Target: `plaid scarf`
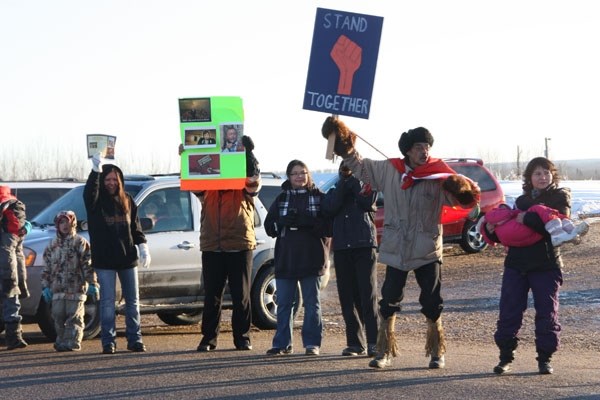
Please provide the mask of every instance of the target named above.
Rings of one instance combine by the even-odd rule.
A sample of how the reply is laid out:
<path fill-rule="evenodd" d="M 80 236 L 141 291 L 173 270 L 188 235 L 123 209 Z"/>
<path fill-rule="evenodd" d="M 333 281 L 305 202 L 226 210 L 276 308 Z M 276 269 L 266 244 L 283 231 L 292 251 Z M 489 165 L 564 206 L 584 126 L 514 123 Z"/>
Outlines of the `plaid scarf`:
<path fill-rule="evenodd" d="M 320 196 L 315 196 L 312 192 L 305 188 L 299 189 L 288 189 L 284 191 L 284 197 L 283 201 L 279 202 L 279 215 L 283 216 L 287 215 L 289 211 L 290 201 L 292 197 L 298 195 L 302 194 L 309 193 L 308 206 L 308 210 L 311 216 L 316 217 L 320 209 Z"/>

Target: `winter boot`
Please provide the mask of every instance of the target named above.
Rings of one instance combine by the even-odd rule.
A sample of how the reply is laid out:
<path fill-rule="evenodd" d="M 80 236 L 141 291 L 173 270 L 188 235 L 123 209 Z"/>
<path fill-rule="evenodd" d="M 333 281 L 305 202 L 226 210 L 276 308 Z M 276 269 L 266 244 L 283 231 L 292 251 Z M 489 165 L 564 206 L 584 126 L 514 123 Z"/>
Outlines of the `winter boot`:
<path fill-rule="evenodd" d="M 550 363 L 551 361 L 551 354 L 540 350 L 539 349 L 537 350 L 538 356 L 536 359 L 538 362 L 538 369 L 540 374 L 552 374 L 553 372 L 553 368 Z"/>
<path fill-rule="evenodd" d="M 551 236 L 552 246 L 557 247 L 565 243 L 573 242 L 577 241 L 578 237 L 577 229 L 573 229 L 570 233 L 567 232 L 563 229 L 561 220 L 557 218 L 549 221 L 545 224 L 545 229 Z"/>
<path fill-rule="evenodd" d="M 497 343 L 500 350 L 500 355 L 499 357 L 500 361 L 498 365 L 494 368 L 493 372 L 500 375 L 511 371 L 511 364 L 514 359 L 516 349 L 518 345 L 518 339 L 514 338 L 501 343 Z"/>
<path fill-rule="evenodd" d="M 444 332 L 440 315 L 435 322 L 428 318 L 427 319 L 427 336 L 425 348 L 426 356 L 431 356 L 429 364 L 429 369 L 437 369 L 445 367 L 445 363 L 444 354 L 446 350 L 446 344 Z"/>
<path fill-rule="evenodd" d="M 395 327 L 396 315 L 394 314 L 386 319 L 382 319 L 378 332 L 377 343 L 376 342 L 377 354 L 374 359 L 369 362 L 369 367 L 382 369 L 383 368 L 391 366 L 392 362 L 392 357 L 396 357 L 398 353 L 398 347 L 395 336 Z"/>
<path fill-rule="evenodd" d="M 5 338 L 6 346 L 7 350 L 12 350 L 14 349 L 27 347 L 28 344 L 24 341 L 22 337 L 22 333 L 21 324 L 18 322 L 11 322 L 5 324 L 6 333 Z"/>
<path fill-rule="evenodd" d="M 585 235 L 588 233 L 589 229 L 589 223 L 585 221 L 582 221 L 582 222 L 575 226 L 574 230 L 580 237 Z"/>

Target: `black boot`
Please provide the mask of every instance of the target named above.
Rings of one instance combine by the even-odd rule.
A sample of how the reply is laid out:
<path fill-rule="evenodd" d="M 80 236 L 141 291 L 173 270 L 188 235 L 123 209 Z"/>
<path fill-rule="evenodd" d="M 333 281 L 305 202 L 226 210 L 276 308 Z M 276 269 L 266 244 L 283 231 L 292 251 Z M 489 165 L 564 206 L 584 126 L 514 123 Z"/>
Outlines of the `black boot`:
<path fill-rule="evenodd" d="M 511 364 L 514 359 L 516 349 L 518 345 L 518 338 L 514 338 L 498 343 L 497 344 L 500 350 L 500 355 L 499 357 L 500 361 L 498 365 L 494 367 L 493 372 L 500 375 L 509 372 L 511 369 Z"/>
<path fill-rule="evenodd" d="M 550 363 L 552 354 L 542 351 L 538 349 L 537 351 L 538 355 L 537 359 L 539 372 L 541 374 L 552 374 L 553 372 L 553 368 Z"/>
<path fill-rule="evenodd" d="M 7 350 L 12 350 L 14 349 L 27 347 L 28 344 L 24 341 L 22 337 L 22 333 L 21 324 L 17 322 L 6 323 L 6 332 L 5 336 L 6 346 Z"/>

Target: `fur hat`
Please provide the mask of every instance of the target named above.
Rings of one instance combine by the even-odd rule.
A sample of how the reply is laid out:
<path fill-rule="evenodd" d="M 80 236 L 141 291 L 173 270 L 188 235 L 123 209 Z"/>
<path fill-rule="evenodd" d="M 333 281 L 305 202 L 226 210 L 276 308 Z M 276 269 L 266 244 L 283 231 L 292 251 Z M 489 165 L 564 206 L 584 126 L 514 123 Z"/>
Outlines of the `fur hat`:
<path fill-rule="evenodd" d="M 402 133 L 398 143 L 398 146 L 403 156 L 406 156 L 408 151 L 412 148 L 415 143 L 427 143 L 431 146 L 433 146 L 434 140 L 432 135 L 427 129 L 422 127 L 417 127 L 419 128 L 412 129 L 406 132 Z"/>

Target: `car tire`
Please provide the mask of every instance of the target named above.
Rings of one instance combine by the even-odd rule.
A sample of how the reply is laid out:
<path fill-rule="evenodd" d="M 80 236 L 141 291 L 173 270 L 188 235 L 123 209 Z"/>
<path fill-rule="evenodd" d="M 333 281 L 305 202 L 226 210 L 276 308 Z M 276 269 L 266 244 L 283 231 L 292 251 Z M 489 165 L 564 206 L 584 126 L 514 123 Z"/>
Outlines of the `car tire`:
<path fill-rule="evenodd" d="M 269 265 L 262 268 L 257 274 L 254 281 L 251 294 L 251 300 L 253 311 L 253 324 L 260 329 L 275 329 L 277 325 L 277 320 L 276 315 L 277 311 L 275 273 L 273 265 Z M 293 317 L 295 319 L 302 305 L 302 298 L 299 286 L 297 292 L 296 304 Z"/>
<path fill-rule="evenodd" d="M 202 317 L 202 311 L 203 310 L 199 309 L 194 311 L 186 313 L 166 312 L 158 312 L 157 315 L 161 321 L 169 325 L 175 326 L 188 325 L 193 325 L 197 324 L 201 321 Z"/>
<path fill-rule="evenodd" d="M 466 219 L 463 229 L 462 238 L 459 243 L 462 249 L 466 252 L 471 254 L 478 253 L 484 250 L 487 246 L 487 244 L 484 240 L 482 235 L 476 230 L 477 221 Z"/>
<path fill-rule="evenodd" d="M 99 302 L 89 296 L 84 305 L 84 330 L 83 339 L 86 340 L 95 338 L 100 333 L 101 327 L 100 321 Z M 56 340 L 56 333 L 54 325 L 54 321 L 51 314 L 51 306 L 42 298 L 39 305 L 36 317 L 37 322 L 40 329 L 45 336 L 52 341 Z"/>

